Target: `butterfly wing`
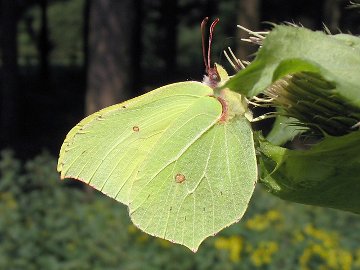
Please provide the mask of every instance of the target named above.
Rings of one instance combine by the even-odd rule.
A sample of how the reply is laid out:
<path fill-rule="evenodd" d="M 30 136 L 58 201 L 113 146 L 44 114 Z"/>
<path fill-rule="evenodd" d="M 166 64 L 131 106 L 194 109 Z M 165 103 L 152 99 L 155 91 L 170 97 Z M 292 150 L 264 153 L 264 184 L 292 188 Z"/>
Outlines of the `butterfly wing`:
<path fill-rule="evenodd" d="M 204 239 L 239 220 L 245 211 L 254 189 L 257 177 L 256 160 L 251 127 L 243 112 L 234 109 L 231 94 L 226 102 L 232 109 L 231 117 L 226 121 L 220 121 L 223 108 L 221 102 L 213 96 L 213 90 L 204 84 L 193 82 L 185 82 L 165 86 L 135 99 L 109 107 L 85 118 L 69 132 L 61 148 L 58 166 L 62 178 L 75 178 L 81 180 L 117 200 L 128 205 L 131 218 L 138 227 L 148 233 L 186 246 L 195 251 Z"/>
<path fill-rule="evenodd" d="M 257 167 L 251 127 L 247 119 L 243 116 L 224 123 L 217 122 L 204 129 L 204 127 L 205 119 L 194 117 L 204 111 L 199 108 L 194 108 L 183 115 L 184 119 L 178 118 L 179 122 L 174 122 L 173 126 L 178 128 L 169 129 L 162 135 L 163 141 L 154 147 L 148 157 L 140 167 L 131 192 L 131 201 L 129 205 L 130 216 L 136 226 L 148 233 L 186 246 L 195 252 L 203 240 L 235 222 L 240 220 L 246 209 L 253 192 L 257 177 Z"/>
<path fill-rule="evenodd" d="M 154 146 L 158 143 L 163 133 L 193 104 L 205 97 L 205 103 L 200 106 L 208 106 L 206 101 L 210 101 L 216 107 L 213 116 L 213 122 L 221 113 L 221 107 L 214 98 L 206 97 L 212 93 L 212 89 L 198 82 L 184 82 L 165 86 L 134 99 L 106 108 L 87 117 L 74 127 L 68 134 L 61 148 L 58 164 L 58 170 L 61 174 L 61 178 L 75 178 L 88 184 L 123 203 L 128 204 L 129 198 L 129 192 L 137 169 Z"/>

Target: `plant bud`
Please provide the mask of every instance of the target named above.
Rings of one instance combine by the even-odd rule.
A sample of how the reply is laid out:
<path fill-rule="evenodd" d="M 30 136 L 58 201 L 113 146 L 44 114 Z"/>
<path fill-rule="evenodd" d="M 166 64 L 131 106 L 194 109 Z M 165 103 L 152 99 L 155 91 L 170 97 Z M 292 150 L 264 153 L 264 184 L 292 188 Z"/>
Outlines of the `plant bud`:
<path fill-rule="evenodd" d="M 345 99 L 338 95 L 335 90 L 336 86 L 322 78 L 320 75 L 308 72 L 301 72 L 290 75 L 288 75 L 274 82 L 271 86 L 266 89 L 265 94 L 270 97 L 274 105 L 284 110 L 286 116 L 295 118 L 299 120 L 299 125 L 308 127 L 312 131 L 318 134 L 326 134 L 334 136 L 339 136 L 347 134 L 354 130 L 359 125 L 360 117 L 360 110 L 352 105 L 348 104 Z"/>

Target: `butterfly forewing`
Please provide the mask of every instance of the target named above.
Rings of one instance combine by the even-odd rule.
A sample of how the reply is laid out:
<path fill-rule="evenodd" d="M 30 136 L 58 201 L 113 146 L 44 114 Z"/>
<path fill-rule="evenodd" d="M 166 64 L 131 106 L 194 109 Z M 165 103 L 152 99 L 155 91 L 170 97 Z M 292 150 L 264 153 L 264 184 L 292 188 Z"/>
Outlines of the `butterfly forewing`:
<path fill-rule="evenodd" d="M 110 196 L 127 205 L 129 197 L 129 190 L 138 167 L 148 155 L 163 133 L 185 110 L 200 98 L 211 94 L 212 90 L 208 87 L 196 82 L 187 82 L 166 86 L 137 98 L 118 105 L 111 106 L 86 118 L 71 130 L 65 140 L 60 153 L 58 168 L 63 178 L 72 178 L 79 179 Z"/>

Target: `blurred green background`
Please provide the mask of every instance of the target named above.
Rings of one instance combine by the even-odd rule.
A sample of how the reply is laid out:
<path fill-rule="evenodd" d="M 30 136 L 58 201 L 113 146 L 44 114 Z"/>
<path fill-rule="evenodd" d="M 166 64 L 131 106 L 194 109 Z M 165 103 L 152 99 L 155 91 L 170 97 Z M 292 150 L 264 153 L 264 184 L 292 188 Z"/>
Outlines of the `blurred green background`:
<path fill-rule="evenodd" d="M 241 221 L 224 230 L 217 236 L 208 238 L 200 247 L 196 255 L 184 247 L 145 234 L 132 225 L 126 207 L 100 193 L 85 191 L 78 188 L 75 181 L 60 181 L 55 169 L 56 161 L 53 156 L 46 152 L 26 162 L 16 159 L 12 151 L 2 151 L 0 165 L 0 269 L 85 269 L 216 269 L 220 270 L 229 269 L 360 269 L 360 224 L 358 215 L 323 208 L 300 205 L 279 200 L 260 189 L 256 190 L 255 194 L 250 203 L 250 207 Z"/>
<path fill-rule="evenodd" d="M 217 235 L 206 240 L 195 255 L 185 248 L 144 234 L 131 225 L 126 207 L 101 194 L 83 187 L 80 183 L 68 180 L 60 181 L 56 169 L 56 156 L 67 131 L 87 114 L 106 106 L 143 93 L 168 83 L 187 80 L 201 80 L 204 72 L 201 53 L 200 23 L 205 16 L 220 17 L 220 22 L 215 31 L 213 50 L 213 60 L 223 65 L 233 73 L 221 52 L 229 46 L 243 59 L 251 60 L 257 48 L 239 40 L 246 35 L 235 28 L 238 23 L 254 30 L 269 29 L 268 21 L 279 23 L 286 21 L 301 24 L 314 30 L 322 29 L 324 22 L 333 33 L 343 32 L 360 33 L 360 13 L 347 7 L 350 2 L 341 0 L 297 1 L 273 0 L 268 1 L 254 0 L 200 0 L 196 1 L 182 0 L 1 0 L 0 17 L 1 50 L 0 71 L 0 269 L 221 269 L 360 269 L 360 218 L 355 215 L 329 209 L 306 206 L 285 202 L 271 196 L 259 187 L 251 201 L 249 209 L 242 220 Z"/>

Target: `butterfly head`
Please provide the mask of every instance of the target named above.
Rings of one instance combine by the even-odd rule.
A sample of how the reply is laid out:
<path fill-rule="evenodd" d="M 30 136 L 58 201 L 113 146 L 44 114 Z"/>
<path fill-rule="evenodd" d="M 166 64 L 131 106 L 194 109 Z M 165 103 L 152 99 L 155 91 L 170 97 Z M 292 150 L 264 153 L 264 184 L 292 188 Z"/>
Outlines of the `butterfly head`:
<path fill-rule="evenodd" d="M 220 76 L 218 69 L 218 65 L 215 64 L 212 68 L 211 65 L 211 47 L 214 28 L 219 21 L 219 18 L 215 19 L 212 23 L 210 27 L 207 50 L 206 51 L 205 44 L 205 27 L 208 20 L 208 16 L 202 21 L 201 25 L 202 39 L 202 45 L 203 57 L 204 63 L 206 70 L 205 69 L 207 75 L 204 76 L 203 82 L 212 88 L 216 88 L 219 84 L 222 79 Z"/>

